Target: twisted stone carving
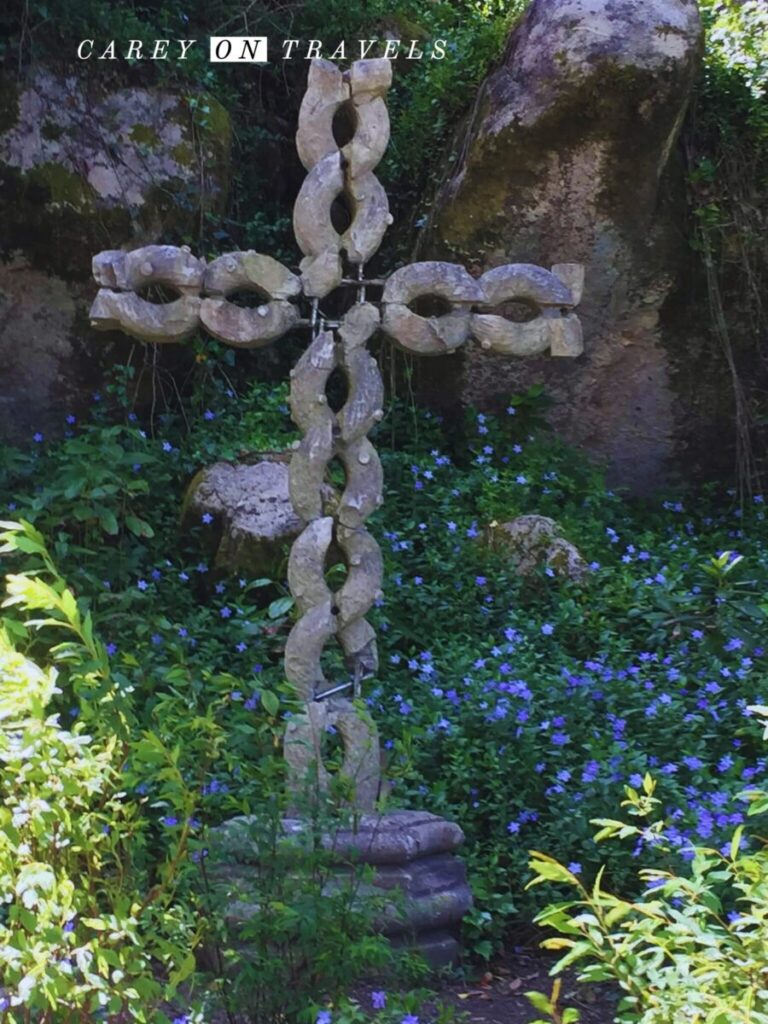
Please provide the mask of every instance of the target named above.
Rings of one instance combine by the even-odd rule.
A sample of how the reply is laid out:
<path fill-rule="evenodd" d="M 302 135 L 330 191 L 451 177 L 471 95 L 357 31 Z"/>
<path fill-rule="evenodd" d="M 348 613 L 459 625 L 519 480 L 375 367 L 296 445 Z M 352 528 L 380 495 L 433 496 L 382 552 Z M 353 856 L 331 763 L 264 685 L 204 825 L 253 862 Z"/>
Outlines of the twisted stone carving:
<path fill-rule="evenodd" d="M 390 60 L 359 60 L 345 73 L 328 61 L 313 61 L 299 119 L 296 148 L 308 173 L 294 207 L 294 231 L 303 256 L 298 276 L 270 257 L 250 251 L 221 256 L 208 264 L 184 247 L 148 246 L 133 252 L 107 251 L 94 257 L 93 272 L 100 289 L 91 309 L 92 324 L 99 329 L 119 329 L 144 342 L 179 342 L 202 326 L 217 339 L 236 347 L 259 347 L 298 327 L 309 327 L 312 340 L 291 373 L 291 412 L 303 435 L 290 460 L 290 495 L 296 514 L 307 524 L 291 549 L 287 578 L 299 613 L 285 645 L 285 673 L 307 708 L 288 722 L 285 745 L 291 785 L 297 791 L 308 773 L 321 790 L 330 784 L 321 749 L 324 730 L 337 729 L 346 747 L 343 772 L 354 786 L 354 801 L 361 809 L 372 809 L 379 789 L 378 740 L 374 724 L 340 693 L 352 689 L 357 696 L 361 680 L 377 672 L 376 635 L 366 616 L 381 593 L 382 560 L 378 546 L 365 527 L 367 519 L 382 501 L 382 466 L 367 433 L 383 417 L 383 385 L 376 362 L 367 350 L 367 342 L 379 328 L 400 347 L 424 356 L 451 353 L 474 337 L 485 350 L 510 355 L 577 356 L 582 350 L 581 324 L 573 311 L 582 297 L 583 267 L 559 263 L 550 271 L 524 263 L 496 267 L 475 280 L 461 265 L 425 261 L 400 268 L 384 282 L 380 307 L 365 299 L 367 290 L 382 284 L 364 279 L 364 264 L 377 250 L 391 219 L 386 194 L 373 172 L 388 145 L 389 125 L 385 96 L 392 80 Z M 340 285 L 355 288 L 357 301 L 338 323 L 325 318 L 319 301 Z M 339 643 L 350 679 L 339 683 L 326 677 L 322 662 L 329 641 Z M 348 397 L 338 412 L 330 407 L 326 387 L 336 369 L 345 377 Z M 326 473 L 335 459 L 343 466 L 345 485 L 337 501 L 330 501 Z M 511 322 L 502 313 L 506 302 L 521 302 L 532 308 L 535 318 L 523 323 Z M 442 315 L 423 316 L 411 307 L 422 297 L 435 297 L 448 307 Z M 347 564 L 345 582 L 333 592 L 325 579 L 329 565 L 341 559 Z M 229 298 L 246 290 L 263 300 L 256 308 L 242 308 Z M 164 305 L 151 299 L 155 287 L 178 296 Z M 353 130 L 345 145 L 336 143 L 340 119 Z M 333 210 L 345 204 L 350 221 L 343 231 Z M 297 300 L 308 300 L 310 316 L 302 317 Z"/>

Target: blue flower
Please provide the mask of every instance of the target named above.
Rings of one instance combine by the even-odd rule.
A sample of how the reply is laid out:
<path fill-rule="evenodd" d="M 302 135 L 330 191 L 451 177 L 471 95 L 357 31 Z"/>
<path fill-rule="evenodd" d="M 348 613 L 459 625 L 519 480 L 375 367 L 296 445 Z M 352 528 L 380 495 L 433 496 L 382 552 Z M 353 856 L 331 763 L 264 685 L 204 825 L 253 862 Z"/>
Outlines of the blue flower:
<path fill-rule="evenodd" d="M 541 627 L 541 633 L 548 636 L 553 634 L 554 630 L 554 626 L 548 623 L 544 623 Z"/>
<path fill-rule="evenodd" d="M 386 1005 L 386 993 L 380 990 L 371 992 L 371 1001 L 373 1009 L 384 1009 Z"/>
<path fill-rule="evenodd" d="M 568 864 L 567 868 L 572 874 L 577 875 L 581 873 L 582 869 L 582 865 L 578 862 L 573 861 Z"/>
<path fill-rule="evenodd" d="M 332 1019 L 332 1015 L 330 1010 L 325 1009 L 318 1012 L 316 1019 L 315 1024 L 331 1024 Z"/>

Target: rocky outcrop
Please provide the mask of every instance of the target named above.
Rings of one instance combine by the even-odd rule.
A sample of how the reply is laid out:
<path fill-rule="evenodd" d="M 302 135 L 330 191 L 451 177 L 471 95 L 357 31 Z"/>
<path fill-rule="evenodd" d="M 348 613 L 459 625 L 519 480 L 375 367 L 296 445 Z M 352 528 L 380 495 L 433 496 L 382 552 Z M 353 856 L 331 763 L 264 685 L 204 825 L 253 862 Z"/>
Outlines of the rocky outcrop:
<path fill-rule="evenodd" d="M 0 431 L 7 437 L 28 435 L 31 429 L 49 433 L 61 427 L 66 412 L 80 411 L 116 353 L 111 345 L 94 347 L 87 317 L 91 256 L 99 250 L 156 241 L 164 235 L 181 237 L 196 230 L 202 210 L 220 209 L 225 199 L 230 130 L 228 114 L 212 98 L 205 101 L 206 115 L 194 115 L 188 97 L 165 89 L 105 87 L 81 76 L 62 77 L 38 66 L 21 84 L 9 77 L 0 80 L 0 211 L 3 227 L 0 243 L 0 363 L 3 367 Z M 121 342 L 118 354 L 127 356 L 127 343 Z"/>
<path fill-rule="evenodd" d="M 504 360 L 477 351 L 421 370 L 426 391 L 454 402 L 458 390 L 463 400 L 490 409 L 536 381 L 556 399 L 551 420 L 566 438 L 609 460 L 612 478 L 641 492 L 661 482 L 678 443 L 673 374 L 686 353 L 674 347 L 680 340 L 665 334 L 664 309 L 687 255 L 683 197 L 674 193 L 683 178 L 674 150 L 698 64 L 703 33 L 695 0 L 535 0 L 511 36 L 501 66 L 483 83 L 469 121 L 457 143 L 455 161 L 440 190 L 417 251 L 418 258 L 455 259 L 479 270 L 518 260 L 546 265 L 567 261 L 585 264 L 585 290 L 579 313 L 584 329 L 585 354 L 579 361 Z"/>
<path fill-rule="evenodd" d="M 519 576 L 527 576 L 540 566 L 547 566 L 558 576 L 577 581 L 581 580 L 587 571 L 587 564 L 576 546 L 564 537 L 560 526 L 554 519 L 540 515 L 524 515 L 505 523 L 491 522 L 484 533 L 484 542 L 490 550 L 507 553 Z"/>
<path fill-rule="evenodd" d="M 251 464 L 216 463 L 200 472 L 191 483 L 183 506 L 182 521 L 187 526 L 203 524 L 208 527 L 215 548 L 214 565 L 217 570 L 230 573 L 239 572 L 259 577 L 271 575 L 279 570 L 287 555 L 289 545 L 299 534 L 305 525 L 292 509 L 288 485 L 289 469 L 288 462 L 267 460 Z"/>

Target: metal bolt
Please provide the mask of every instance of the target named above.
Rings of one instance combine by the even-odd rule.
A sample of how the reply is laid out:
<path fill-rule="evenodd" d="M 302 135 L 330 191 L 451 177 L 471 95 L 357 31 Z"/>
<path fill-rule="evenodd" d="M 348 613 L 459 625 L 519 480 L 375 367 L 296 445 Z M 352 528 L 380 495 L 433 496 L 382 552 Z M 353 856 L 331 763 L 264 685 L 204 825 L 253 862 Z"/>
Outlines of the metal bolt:
<path fill-rule="evenodd" d="M 375 421 L 380 421 L 383 419 L 384 413 L 382 409 L 378 409 L 373 412 L 372 416 Z"/>
<path fill-rule="evenodd" d="M 362 560 L 359 555 L 355 555 L 350 558 L 350 564 L 353 566 L 358 566 L 361 564 Z"/>
<path fill-rule="evenodd" d="M 486 351 L 491 349 L 491 342 L 486 339 L 486 340 L 481 341 L 481 348 Z"/>
<path fill-rule="evenodd" d="M 358 462 L 363 465 L 367 465 L 370 461 L 370 454 L 366 452 L 362 452 L 358 457 Z"/>
<path fill-rule="evenodd" d="M 317 400 L 318 404 L 323 405 L 327 404 L 328 399 L 326 395 L 324 394 L 320 394 L 317 396 Z"/>
<path fill-rule="evenodd" d="M 257 312 L 258 316 L 263 317 L 261 318 L 267 317 L 269 313 L 269 309 L 267 305 L 262 305 L 257 308 Z"/>
<path fill-rule="evenodd" d="M 237 267 L 237 264 L 234 258 L 231 258 L 226 261 L 225 265 L 227 270 L 231 272 L 235 271 Z"/>
<path fill-rule="evenodd" d="M 150 261 L 146 261 L 141 264 L 140 270 L 143 276 L 148 276 L 152 274 L 154 269 Z"/>

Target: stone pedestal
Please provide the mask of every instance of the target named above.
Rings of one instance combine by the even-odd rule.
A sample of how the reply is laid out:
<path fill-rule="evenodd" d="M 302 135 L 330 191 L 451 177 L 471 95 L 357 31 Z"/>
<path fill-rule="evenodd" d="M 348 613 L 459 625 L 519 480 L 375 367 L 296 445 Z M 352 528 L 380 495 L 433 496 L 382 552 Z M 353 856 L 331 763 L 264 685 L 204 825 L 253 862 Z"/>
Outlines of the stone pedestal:
<path fill-rule="evenodd" d="M 368 892 L 376 895 L 393 894 L 376 920 L 376 928 L 397 947 L 417 949 L 434 968 L 455 962 L 460 954 L 459 927 L 462 918 L 472 906 L 472 896 L 466 881 L 465 865 L 454 853 L 465 837 L 459 826 L 435 815 L 419 811 L 396 811 L 385 814 L 363 814 L 355 828 L 324 836 L 322 842 L 331 855 L 333 874 L 325 887 L 343 886 L 360 866 L 373 867 L 372 884 L 358 887 L 361 900 Z M 231 820 L 217 829 L 211 847 L 211 878 L 223 901 L 227 902 L 227 918 L 234 928 L 258 912 L 259 836 L 253 819 L 242 817 Z M 294 839 L 298 845 L 307 834 L 304 822 L 290 817 L 282 822 L 286 839 Z"/>

